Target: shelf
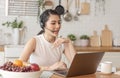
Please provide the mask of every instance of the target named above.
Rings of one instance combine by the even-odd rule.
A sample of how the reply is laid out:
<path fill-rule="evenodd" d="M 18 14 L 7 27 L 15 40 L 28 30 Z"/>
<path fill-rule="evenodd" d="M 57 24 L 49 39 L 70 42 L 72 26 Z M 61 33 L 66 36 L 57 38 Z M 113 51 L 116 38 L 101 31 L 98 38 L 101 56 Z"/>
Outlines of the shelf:
<path fill-rule="evenodd" d="M 120 52 L 120 47 L 85 47 L 75 46 L 75 49 L 78 53 L 78 51 L 81 52 Z"/>

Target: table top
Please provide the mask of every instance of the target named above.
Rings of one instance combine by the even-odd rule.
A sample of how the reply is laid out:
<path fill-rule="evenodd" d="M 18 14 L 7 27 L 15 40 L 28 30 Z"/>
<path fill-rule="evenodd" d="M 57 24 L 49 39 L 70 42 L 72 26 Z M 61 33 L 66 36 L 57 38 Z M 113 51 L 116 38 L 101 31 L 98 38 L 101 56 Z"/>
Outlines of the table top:
<path fill-rule="evenodd" d="M 72 78 L 120 78 L 120 75 L 114 74 L 104 74 L 100 72 L 98 72 L 94 74 L 85 75 L 73 77 L 69 77 Z M 65 77 L 59 76 L 54 74 L 52 77 L 53 78 L 63 78 Z"/>
<path fill-rule="evenodd" d="M 103 74 L 100 72 L 98 72 L 94 74 L 85 75 L 73 77 L 69 77 L 72 78 L 120 78 L 120 75 L 114 74 Z M 54 74 L 51 78 L 64 78 L 66 77 L 59 76 Z M 2 76 L 0 76 L 0 78 L 2 78 Z"/>

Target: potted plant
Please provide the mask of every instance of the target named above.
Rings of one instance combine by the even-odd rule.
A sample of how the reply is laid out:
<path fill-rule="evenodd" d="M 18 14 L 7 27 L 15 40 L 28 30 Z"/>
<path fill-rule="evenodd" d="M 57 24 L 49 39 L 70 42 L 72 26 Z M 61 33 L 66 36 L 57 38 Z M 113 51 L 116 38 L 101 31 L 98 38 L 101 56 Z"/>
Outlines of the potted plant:
<path fill-rule="evenodd" d="M 4 26 L 15 28 L 22 28 L 23 26 L 23 21 L 18 22 L 16 18 L 13 22 L 11 22 L 7 21 L 7 22 L 1 24 Z"/>
<path fill-rule="evenodd" d="M 23 26 L 23 21 L 18 22 L 17 19 L 17 17 L 14 21 L 10 22 L 8 21 L 4 23 L 1 24 L 4 26 L 11 27 L 13 30 L 13 43 L 15 44 L 19 44 L 20 40 L 20 30 Z"/>
<path fill-rule="evenodd" d="M 73 34 L 68 34 L 67 38 L 68 37 L 74 44 L 75 39 L 76 41 L 76 36 Z"/>
<path fill-rule="evenodd" d="M 87 35 L 81 35 L 80 38 L 80 46 L 83 46 L 84 47 L 89 45 L 89 36 Z"/>
<path fill-rule="evenodd" d="M 44 2 L 46 1 L 42 0 L 38 0 L 38 13 L 37 17 L 39 21 L 39 18 L 44 9 Z"/>

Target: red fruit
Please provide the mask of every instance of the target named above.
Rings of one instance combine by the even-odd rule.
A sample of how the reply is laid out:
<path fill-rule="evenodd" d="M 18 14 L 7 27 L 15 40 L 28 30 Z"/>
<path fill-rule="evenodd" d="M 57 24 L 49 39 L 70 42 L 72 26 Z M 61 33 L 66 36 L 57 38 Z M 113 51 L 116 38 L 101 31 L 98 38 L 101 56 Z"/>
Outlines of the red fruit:
<path fill-rule="evenodd" d="M 30 66 L 32 70 L 37 71 L 41 70 L 40 69 L 39 65 L 35 63 L 32 63 Z"/>

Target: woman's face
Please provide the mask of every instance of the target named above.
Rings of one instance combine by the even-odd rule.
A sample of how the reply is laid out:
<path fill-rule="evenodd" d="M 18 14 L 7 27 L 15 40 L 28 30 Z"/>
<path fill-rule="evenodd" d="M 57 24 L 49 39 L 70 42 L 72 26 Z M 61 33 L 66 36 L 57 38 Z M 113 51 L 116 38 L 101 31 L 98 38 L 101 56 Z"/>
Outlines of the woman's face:
<path fill-rule="evenodd" d="M 59 16 L 57 15 L 53 15 L 51 14 L 49 18 L 48 19 L 48 20 L 45 24 L 45 33 L 46 33 L 52 36 L 57 37 L 60 29 L 61 27 L 61 21 Z"/>

